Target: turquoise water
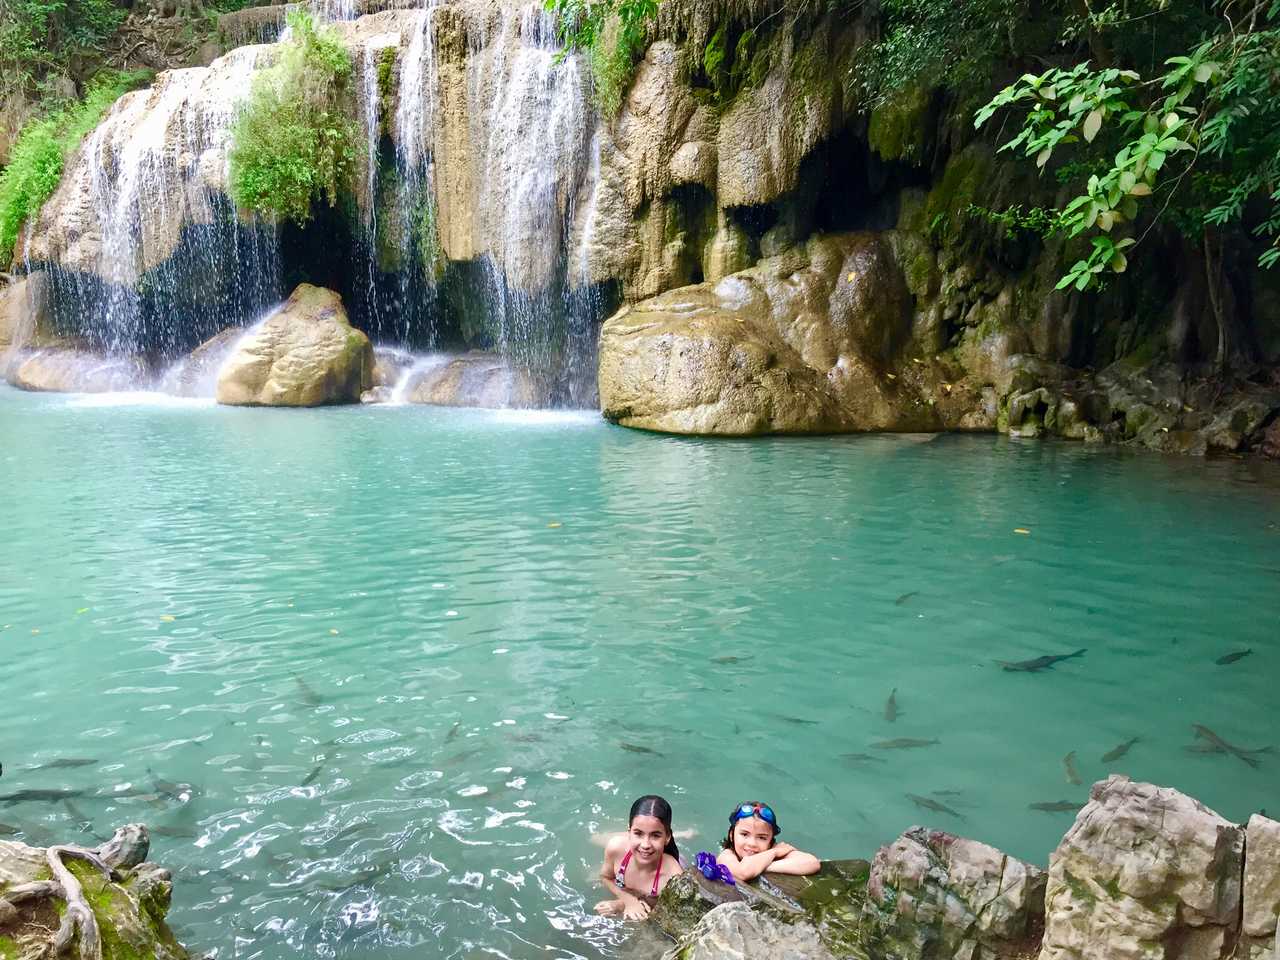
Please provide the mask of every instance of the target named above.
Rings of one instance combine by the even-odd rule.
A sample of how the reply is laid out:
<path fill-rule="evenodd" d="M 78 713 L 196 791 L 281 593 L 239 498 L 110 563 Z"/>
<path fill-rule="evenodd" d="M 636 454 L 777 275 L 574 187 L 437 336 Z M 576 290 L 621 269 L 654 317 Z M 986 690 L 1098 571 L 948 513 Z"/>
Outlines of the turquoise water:
<path fill-rule="evenodd" d="M 88 838 L 134 819 L 158 828 L 152 855 L 177 873 L 172 924 L 186 943 L 224 958 L 423 956 L 596 957 L 633 953 L 621 924 L 591 916 L 600 851 L 590 834 L 620 826 L 633 796 L 655 790 L 672 800 L 687 852 L 714 847 L 727 809 L 744 798 L 774 803 L 788 840 L 826 857 L 868 855 L 913 822 L 948 828 L 1043 863 L 1072 816 L 1029 810 L 1031 802 L 1087 799 L 1088 783 L 1112 769 L 1182 788 L 1233 819 L 1277 801 L 1280 755 L 1261 754 L 1255 770 L 1233 756 L 1185 753 L 1195 722 L 1246 748 L 1280 744 L 1273 698 L 1280 602 L 1280 468 L 989 437 L 857 437 L 711 442 L 647 435 L 609 427 L 590 414 L 500 413 L 411 407 L 276 411 L 0 392 L 0 486 L 7 504 L 0 569 L 1 794 L 24 788 L 86 791 L 66 802 L 0 804 L 0 819 L 36 842 Z M 1088 650 L 1044 673 L 1006 673 L 993 662 Z M 941 742 L 912 749 L 875 749 L 871 743 L 904 737 Z M 1104 765 L 1100 755 L 1132 736 L 1141 738 L 1120 762 Z M 1084 785 L 1068 784 L 1062 758 L 1073 750 Z M 918 809 L 906 794 L 937 800 L 957 815 Z M 1253 654 L 1225 667 L 1214 659 L 1249 647 Z M 884 703 L 894 688 L 901 716 L 888 722 Z M 93 763 L 33 770 L 60 758 Z"/>

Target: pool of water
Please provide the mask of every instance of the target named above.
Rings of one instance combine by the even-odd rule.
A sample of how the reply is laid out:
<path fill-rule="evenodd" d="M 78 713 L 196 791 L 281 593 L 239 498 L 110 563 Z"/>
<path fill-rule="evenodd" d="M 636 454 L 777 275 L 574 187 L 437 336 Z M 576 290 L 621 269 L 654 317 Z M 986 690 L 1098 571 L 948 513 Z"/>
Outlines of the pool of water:
<path fill-rule="evenodd" d="M 639 953 L 620 923 L 591 915 L 600 851 L 591 834 L 620 827 L 632 798 L 649 791 L 669 797 L 688 852 L 715 847 L 729 809 L 744 798 L 772 802 L 789 840 L 824 857 L 867 856 L 913 822 L 948 828 L 1044 864 L 1072 817 L 1029 809 L 1031 803 L 1086 800 L 1089 783 L 1113 770 L 1181 788 L 1235 820 L 1276 800 L 1280 755 L 1258 754 L 1255 768 L 1230 755 L 1185 752 L 1197 723 L 1248 749 L 1280 743 L 1273 679 L 1280 659 L 1280 468 L 1259 464 L 1172 459 L 1104 448 L 962 436 L 695 441 L 612 429 L 590 414 L 476 412 L 417 407 L 266 411 L 120 397 L 30 395 L 0 391 L 0 486 L 7 505 L 0 565 L 1 794 L 25 788 L 84 791 L 69 802 L 0 804 L 0 819 L 36 842 L 89 838 L 136 819 L 155 827 L 153 858 L 176 870 L 172 926 L 193 949 L 238 958 L 409 956 L 600 957 Z M 1045 672 L 1005 672 L 995 661 L 1088 651 Z M 898 737 L 939 743 L 899 750 L 873 746 Z M 1069 784 L 1063 760 L 1072 751 L 1084 785 Z M 1108 765 L 1101 755 L 1136 736 L 1130 752 Z M 1252 654 L 1225 666 L 1217 658 L 1247 648 Z M 909 793 L 953 811 L 920 809 Z"/>

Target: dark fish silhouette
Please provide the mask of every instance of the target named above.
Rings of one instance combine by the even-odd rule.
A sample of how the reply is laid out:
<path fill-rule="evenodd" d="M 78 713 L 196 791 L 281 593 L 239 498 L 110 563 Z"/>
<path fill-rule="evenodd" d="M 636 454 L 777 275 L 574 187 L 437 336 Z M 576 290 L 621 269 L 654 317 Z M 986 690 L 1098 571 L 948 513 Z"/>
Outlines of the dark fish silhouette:
<path fill-rule="evenodd" d="M 841 755 L 841 759 L 850 762 L 858 763 L 869 762 L 878 762 L 883 763 L 888 761 L 883 758 L 863 753 L 850 753 Z"/>
<path fill-rule="evenodd" d="M 23 802 L 55 802 L 73 798 L 80 798 L 86 795 L 83 790 L 51 789 L 24 789 L 8 794 L 0 795 L 0 801 L 10 806 Z"/>
<path fill-rule="evenodd" d="M 1238 661 L 1251 654 L 1252 648 L 1230 653 L 1216 659 L 1215 662 L 1218 665 L 1227 665 Z"/>
<path fill-rule="evenodd" d="M 1071 801 L 1057 801 L 1053 802 L 1038 802 L 1029 804 L 1029 809 L 1045 812 L 1064 812 L 1075 811 L 1079 809 L 1081 804 Z"/>
<path fill-rule="evenodd" d="M 926 797 L 919 796 L 908 792 L 906 795 L 916 806 L 932 811 L 945 814 L 961 819 L 965 818 L 959 813 L 939 802 Z"/>
<path fill-rule="evenodd" d="M 874 742 L 870 746 L 875 749 L 903 749 L 916 748 L 939 744 L 941 740 L 935 739 L 895 738 L 889 740 Z"/>
<path fill-rule="evenodd" d="M 323 764 L 317 764 L 303 780 L 300 786 L 307 786 L 313 783 L 319 776 L 323 769 Z"/>
<path fill-rule="evenodd" d="M 721 665 L 730 665 L 751 660 L 754 657 L 748 656 L 743 657 L 732 655 L 726 655 L 712 658 L 710 662 Z"/>
<path fill-rule="evenodd" d="M 1051 668 L 1058 662 L 1081 656 L 1086 652 L 1087 648 L 1083 648 L 1072 653 L 1064 655 L 1047 655 L 1028 660 L 1011 662 L 996 660 L 1005 671 L 1018 672 L 1034 672 Z"/>
<path fill-rule="evenodd" d="M 1108 763 L 1113 762 L 1123 757 L 1140 738 L 1134 737 L 1118 745 L 1101 756 L 1101 762 Z"/>
<path fill-rule="evenodd" d="M 21 832 L 21 828 L 8 824 L 0 822 L 0 836 L 10 836 L 15 835 Z"/>
<path fill-rule="evenodd" d="M 88 758 L 59 758 L 49 762 L 31 766 L 26 769 L 36 771 L 76 768 L 96 764 L 99 760 Z"/>
<path fill-rule="evenodd" d="M 895 606 L 903 606 L 914 597 L 918 595 L 919 591 L 912 591 L 899 596 L 895 601 Z"/>
<path fill-rule="evenodd" d="M 621 748 L 625 751 L 632 753 L 658 756 L 662 756 L 662 754 L 646 746 L 634 744 L 626 742 L 620 742 Z"/>
<path fill-rule="evenodd" d="M 818 725 L 820 721 L 786 715 L 776 714 L 772 715 L 781 721 L 795 725 Z"/>
<path fill-rule="evenodd" d="M 374 824 L 368 821 L 361 821 L 352 824 L 341 830 L 324 845 L 329 846 L 349 837 L 372 828 Z"/>
<path fill-rule="evenodd" d="M 931 794 L 935 796 L 958 797 L 963 795 L 963 791 L 956 789 L 949 789 L 947 790 L 937 790 L 931 791 Z"/>
<path fill-rule="evenodd" d="M 454 740 L 458 735 L 462 721 L 456 721 L 446 736 L 445 741 L 446 743 Z"/>
<path fill-rule="evenodd" d="M 302 677 L 295 673 L 293 677 L 298 688 L 299 693 L 304 703 L 313 707 L 322 705 L 323 699 L 306 682 Z"/>
<path fill-rule="evenodd" d="M 1063 765 L 1066 778 L 1069 783 L 1073 785 L 1082 785 L 1082 780 L 1075 764 L 1075 751 L 1072 751 L 1063 757 Z"/>
<path fill-rule="evenodd" d="M 1259 766 L 1259 761 L 1254 758 L 1256 754 L 1268 751 L 1269 747 L 1252 750 L 1237 747 L 1224 740 L 1209 728 L 1198 724 L 1193 724 L 1192 728 L 1197 738 L 1205 741 L 1222 751 L 1233 755 L 1250 766 L 1255 768 Z"/>
<path fill-rule="evenodd" d="M 183 803 L 188 802 L 200 792 L 192 784 L 169 781 L 158 777 L 148 767 L 147 772 L 152 778 L 154 791 L 161 797 Z"/>
<path fill-rule="evenodd" d="M 884 715 L 887 722 L 895 722 L 898 715 L 898 709 L 896 701 L 896 688 L 894 688 L 885 704 Z"/>
<path fill-rule="evenodd" d="M 168 826 L 155 826 L 148 828 L 150 835 L 155 836 L 177 839 L 195 839 L 196 833 L 192 830 L 187 828 Z"/>

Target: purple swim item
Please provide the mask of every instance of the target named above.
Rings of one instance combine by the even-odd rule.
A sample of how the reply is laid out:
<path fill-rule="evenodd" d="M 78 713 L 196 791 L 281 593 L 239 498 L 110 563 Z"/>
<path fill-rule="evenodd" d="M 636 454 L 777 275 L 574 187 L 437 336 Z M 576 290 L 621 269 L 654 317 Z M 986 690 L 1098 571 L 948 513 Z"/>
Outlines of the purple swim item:
<path fill-rule="evenodd" d="M 725 865 L 718 862 L 711 853 L 703 851 L 696 854 L 695 866 L 708 880 L 721 882 L 730 885 L 736 885 L 733 875 Z"/>

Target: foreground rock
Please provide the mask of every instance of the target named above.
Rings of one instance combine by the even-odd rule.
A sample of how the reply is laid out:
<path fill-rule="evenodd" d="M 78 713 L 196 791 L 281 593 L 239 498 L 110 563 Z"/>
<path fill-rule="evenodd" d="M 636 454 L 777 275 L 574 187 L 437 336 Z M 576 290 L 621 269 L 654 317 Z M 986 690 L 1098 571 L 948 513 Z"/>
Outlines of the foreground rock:
<path fill-rule="evenodd" d="M 536 405 L 537 392 L 530 376 L 499 355 L 480 351 L 473 351 L 457 357 L 439 356 L 420 363 L 411 375 L 405 390 L 405 398 L 412 403 L 487 408 L 528 408 Z"/>
<path fill-rule="evenodd" d="M 132 957 L 160 960 L 188 960 L 188 953 L 175 938 L 165 922 L 172 890 L 170 874 L 155 864 L 145 862 L 150 844 L 145 826 L 131 825 L 118 829 L 111 840 L 94 849 L 58 845 L 44 850 L 16 842 L 0 841 L 0 955 L 18 957 L 65 953 L 75 940 L 81 960 L 127 960 Z"/>
<path fill-rule="evenodd" d="M 305 406 L 359 402 L 361 393 L 373 384 L 373 350 L 367 335 L 351 326 L 339 296 L 332 291 L 304 283 L 297 288 L 283 306 L 244 336 L 223 364 L 217 378 L 216 398 L 219 403 L 232 405 Z"/>
<path fill-rule="evenodd" d="M 687 939 L 666 954 L 664 960 L 796 960 L 835 960 L 835 955 L 825 946 L 813 925 L 803 920 L 788 921 L 766 911 L 754 910 L 746 903 L 726 903 L 711 910 L 702 917 Z"/>
<path fill-rule="evenodd" d="M 881 848 L 873 861 L 868 886 L 867 919 L 877 932 L 879 947 L 886 955 L 941 960 L 957 957 L 1001 957 L 1026 956 L 1040 941 L 1047 878 L 1044 871 L 979 842 L 915 826 L 890 845 Z"/>
<path fill-rule="evenodd" d="M 1168 960 L 1228 957 L 1239 933 L 1245 831 L 1194 800 L 1170 788 L 1156 787 L 1116 775 L 1094 785 L 1089 802 L 1050 859 L 1042 960 Z M 1252 855 L 1269 864 L 1268 872 L 1274 878 L 1276 849 L 1262 847 Z M 1271 883 L 1257 883 L 1260 890 Z"/>
<path fill-rule="evenodd" d="M 141 361 L 133 357 L 113 357 L 74 347 L 53 347 L 31 351 L 19 351 L 11 358 L 8 379 L 14 386 L 27 391 L 100 393 L 139 389 L 147 383 L 148 374 Z"/>

